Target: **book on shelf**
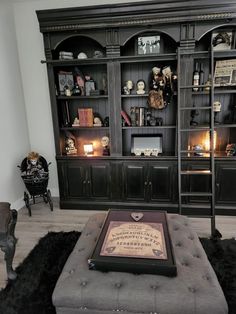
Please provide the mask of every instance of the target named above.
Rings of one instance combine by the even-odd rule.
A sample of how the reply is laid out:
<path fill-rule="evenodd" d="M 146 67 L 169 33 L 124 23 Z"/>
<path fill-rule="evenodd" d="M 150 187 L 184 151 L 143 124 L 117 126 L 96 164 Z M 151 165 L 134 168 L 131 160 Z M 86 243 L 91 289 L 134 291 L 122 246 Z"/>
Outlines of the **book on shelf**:
<path fill-rule="evenodd" d="M 93 127 L 93 109 L 91 108 L 79 108 L 78 111 L 79 121 L 79 125 L 82 127 Z"/>
<path fill-rule="evenodd" d="M 127 113 L 123 110 L 121 110 L 121 115 L 125 122 L 128 126 L 131 126 L 131 122 L 130 118 Z"/>
<path fill-rule="evenodd" d="M 134 126 L 145 126 L 146 108 L 144 107 L 131 107 L 130 109 L 131 125 Z"/>

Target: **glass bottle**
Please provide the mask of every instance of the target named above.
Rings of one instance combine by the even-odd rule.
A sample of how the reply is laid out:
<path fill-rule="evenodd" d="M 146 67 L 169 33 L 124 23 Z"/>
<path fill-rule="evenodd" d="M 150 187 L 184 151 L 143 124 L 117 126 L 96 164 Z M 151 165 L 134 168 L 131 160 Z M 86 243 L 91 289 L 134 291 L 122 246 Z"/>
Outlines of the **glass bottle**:
<path fill-rule="evenodd" d="M 204 72 L 202 68 L 202 64 L 200 63 L 199 79 L 199 85 L 204 85 Z M 200 90 L 203 90 L 203 87 L 201 87 Z"/>
<path fill-rule="evenodd" d="M 193 74 L 193 84 L 194 86 L 198 86 L 199 84 L 199 76 L 200 78 L 198 68 L 198 62 L 195 63 L 195 68 Z M 198 87 L 194 87 L 193 90 L 194 92 L 195 90 L 195 92 L 199 90 L 199 89 Z"/>

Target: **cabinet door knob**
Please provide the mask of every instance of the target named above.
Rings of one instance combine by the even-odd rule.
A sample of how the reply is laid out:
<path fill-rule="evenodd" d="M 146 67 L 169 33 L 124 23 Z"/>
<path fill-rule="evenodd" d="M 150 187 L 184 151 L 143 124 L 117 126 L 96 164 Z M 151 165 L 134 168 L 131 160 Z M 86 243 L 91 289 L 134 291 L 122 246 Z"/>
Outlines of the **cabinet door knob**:
<path fill-rule="evenodd" d="M 87 183 L 90 184 L 91 182 L 90 183 L 89 179 Z"/>
<path fill-rule="evenodd" d="M 144 184 L 146 187 L 148 183 L 147 182 L 146 180 L 144 183 Z"/>
<path fill-rule="evenodd" d="M 149 186 L 153 185 L 152 184 L 152 182 L 149 182 Z"/>
<path fill-rule="evenodd" d="M 85 181 L 84 179 L 83 184 L 86 184 L 86 180 Z"/>

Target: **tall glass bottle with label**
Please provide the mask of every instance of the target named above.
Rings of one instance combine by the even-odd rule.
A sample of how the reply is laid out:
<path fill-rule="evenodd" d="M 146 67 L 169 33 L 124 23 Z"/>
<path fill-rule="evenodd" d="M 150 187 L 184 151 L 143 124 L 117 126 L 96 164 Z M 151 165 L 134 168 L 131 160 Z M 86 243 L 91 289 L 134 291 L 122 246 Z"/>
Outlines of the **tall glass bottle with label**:
<path fill-rule="evenodd" d="M 197 92 L 199 89 L 198 85 L 199 87 L 200 76 L 198 68 L 198 62 L 195 63 L 195 68 L 193 72 L 193 91 Z"/>

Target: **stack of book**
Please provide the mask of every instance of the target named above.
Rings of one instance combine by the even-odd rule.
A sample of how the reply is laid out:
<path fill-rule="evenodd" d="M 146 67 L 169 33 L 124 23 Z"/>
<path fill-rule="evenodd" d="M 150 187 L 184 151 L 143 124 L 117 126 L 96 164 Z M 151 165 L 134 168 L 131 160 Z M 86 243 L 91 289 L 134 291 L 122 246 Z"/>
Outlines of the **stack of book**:
<path fill-rule="evenodd" d="M 147 125 L 146 113 L 147 109 L 148 108 L 140 107 L 131 107 L 130 110 L 130 116 L 123 110 L 121 111 L 121 115 L 124 120 L 125 124 L 128 126 L 143 126 Z"/>
<path fill-rule="evenodd" d="M 73 60 L 73 54 L 72 52 L 60 51 L 59 54 L 59 59 L 64 60 Z"/>
<path fill-rule="evenodd" d="M 79 125 L 81 127 L 93 127 L 93 109 L 91 108 L 80 108 L 79 110 L 78 108 Z"/>

